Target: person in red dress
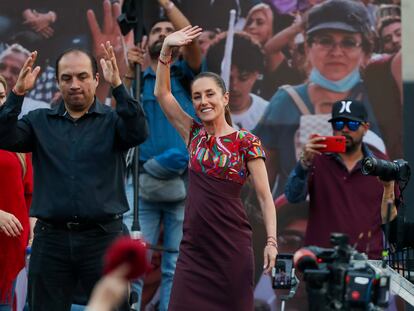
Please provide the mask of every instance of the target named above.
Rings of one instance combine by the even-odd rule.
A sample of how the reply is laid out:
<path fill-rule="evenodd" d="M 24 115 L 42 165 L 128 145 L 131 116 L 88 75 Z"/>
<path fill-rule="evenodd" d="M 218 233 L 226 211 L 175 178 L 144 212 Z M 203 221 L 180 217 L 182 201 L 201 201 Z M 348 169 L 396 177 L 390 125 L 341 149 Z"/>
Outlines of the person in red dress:
<path fill-rule="evenodd" d="M 204 72 L 194 78 L 191 88 L 191 94 L 195 110 L 201 123 L 197 122 L 184 112 L 171 92 L 170 67 L 172 49 L 188 44 L 200 34 L 201 28 L 188 26 L 166 37 L 161 52 L 156 77 L 155 95 L 168 119 L 177 130 L 187 144 L 190 157 L 189 166 L 189 186 L 183 228 L 183 238 L 181 243 L 169 306 L 170 311 L 200 310 L 239 310 L 253 310 L 253 278 L 254 262 L 252 246 L 251 229 L 240 198 L 240 190 L 249 175 L 254 186 L 262 209 L 267 235 L 264 250 L 264 268 L 267 273 L 274 267 L 277 251 L 276 228 L 276 215 L 268 181 L 264 161 L 265 156 L 259 138 L 244 130 L 237 131 L 231 125 L 231 120 L 228 108 L 229 94 L 226 90 L 222 79 L 216 73 Z"/>
<path fill-rule="evenodd" d="M 13 301 L 14 284 L 17 276 L 20 271 L 25 265 L 25 251 L 28 244 L 29 234 L 29 220 L 28 211 L 30 206 L 33 186 L 32 175 L 32 166 L 28 155 L 0 150 L 0 253 L 0 310 L 11 310 Z M 0 107 L 5 103 L 7 86 L 4 78 L 0 75 Z"/>

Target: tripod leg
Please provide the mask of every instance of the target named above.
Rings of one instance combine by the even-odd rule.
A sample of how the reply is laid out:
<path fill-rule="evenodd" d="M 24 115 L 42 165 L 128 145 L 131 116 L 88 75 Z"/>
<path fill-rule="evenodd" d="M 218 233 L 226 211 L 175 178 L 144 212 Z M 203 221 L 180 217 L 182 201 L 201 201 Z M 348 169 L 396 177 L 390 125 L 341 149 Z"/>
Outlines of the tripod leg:
<path fill-rule="evenodd" d="M 281 302 L 281 309 L 279 310 L 284 311 L 285 309 L 285 305 L 286 301 L 283 299 Z"/>

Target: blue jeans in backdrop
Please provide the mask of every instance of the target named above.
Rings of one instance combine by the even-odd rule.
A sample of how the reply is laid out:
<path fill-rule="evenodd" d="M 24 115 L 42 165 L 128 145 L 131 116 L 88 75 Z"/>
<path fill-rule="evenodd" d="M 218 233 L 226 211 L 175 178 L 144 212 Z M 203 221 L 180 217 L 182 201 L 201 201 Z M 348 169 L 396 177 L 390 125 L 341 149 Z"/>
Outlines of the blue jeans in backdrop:
<path fill-rule="evenodd" d="M 160 311 L 167 311 L 169 302 L 175 268 L 178 255 L 178 251 L 182 236 L 182 230 L 184 215 L 185 200 L 175 203 L 167 203 L 149 202 L 139 199 L 139 221 L 143 238 L 147 242 L 151 244 L 157 244 L 159 236 L 161 222 L 163 225 L 163 247 L 178 250 L 174 253 L 169 253 L 163 252 L 161 266 L 162 276 L 160 292 Z M 126 186 L 126 190 L 128 201 L 130 205 L 130 210 L 124 214 L 124 224 L 131 230 L 133 215 L 133 189 L 132 180 L 129 179 Z M 136 291 L 138 295 L 138 300 L 137 304 L 141 305 L 141 296 L 143 284 L 143 280 L 141 279 L 134 282 L 132 286 L 132 290 Z M 150 252 L 147 259 L 150 260 Z"/>

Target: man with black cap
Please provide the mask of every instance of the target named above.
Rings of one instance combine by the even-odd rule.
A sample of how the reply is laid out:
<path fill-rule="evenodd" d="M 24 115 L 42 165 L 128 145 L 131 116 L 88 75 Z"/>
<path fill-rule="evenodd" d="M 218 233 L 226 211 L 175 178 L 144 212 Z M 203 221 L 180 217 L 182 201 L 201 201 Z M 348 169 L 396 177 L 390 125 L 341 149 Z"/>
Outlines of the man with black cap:
<path fill-rule="evenodd" d="M 304 147 L 298 162 L 288 179 L 285 190 L 285 194 L 290 203 L 295 203 L 305 200 L 308 194 L 310 202 L 309 217 L 305 241 L 305 245 L 314 245 L 324 247 L 330 247 L 329 239 L 332 232 L 339 232 L 347 234 L 351 245 L 355 243 L 357 250 L 364 252 L 372 259 L 379 259 L 383 246 L 381 225 L 385 220 L 385 209 L 386 203 L 389 199 L 394 200 L 394 182 L 382 182 L 376 177 L 363 175 L 361 171 L 361 160 L 367 156 L 373 156 L 384 159 L 385 155 L 375 150 L 371 150 L 367 144 L 362 141 L 370 126 L 367 111 L 364 105 L 359 101 L 345 99 L 334 104 L 332 108 L 332 117 L 329 121 L 331 124 L 334 136 L 344 136 L 346 140 L 346 149 L 344 153 L 321 152 L 321 149 L 326 147 L 326 137 L 312 135 Z"/>

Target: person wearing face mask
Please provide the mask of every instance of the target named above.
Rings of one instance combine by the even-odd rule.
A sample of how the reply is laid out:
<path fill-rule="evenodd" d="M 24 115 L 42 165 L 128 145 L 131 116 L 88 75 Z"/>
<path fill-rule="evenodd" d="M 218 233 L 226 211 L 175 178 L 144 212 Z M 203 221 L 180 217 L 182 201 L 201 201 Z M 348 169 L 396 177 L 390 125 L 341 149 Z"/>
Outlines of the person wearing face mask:
<path fill-rule="evenodd" d="M 364 158 L 370 156 L 383 159 L 388 158 L 382 153 L 371 149 L 362 141 L 370 126 L 367 110 L 363 104 L 357 100 L 345 99 L 334 104 L 332 110 L 332 117 L 329 121 L 335 136 L 344 136 L 346 140 L 346 149 L 344 153 L 324 152 L 326 138 L 321 136 L 311 137 L 303 148 L 300 159 L 289 176 L 285 190 L 285 194 L 290 203 L 304 201 L 309 193 L 309 216 L 305 238 L 305 245 L 314 245 L 322 247 L 330 247 L 330 233 L 335 232 L 344 233 L 349 236 L 349 243 L 356 246 L 358 251 L 367 253 L 368 257 L 372 259 L 380 259 L 383 248 L 383 236 L 381 225 L 386 222 L 386 213 L 388 200 L 395 201 L 394 181 L 382 182 L 375 176 L 364 176 L 361 170 L 361 163 Z M 394 202 L 390 219 L 395 219 L 397 211 Z"/>
<path fill-rule="evenodd" d="M 18 153 L 0 150 L 0 243 L 1 247 L 0 258 L 0 311 L 8 311 L 12 310 L 15 283 L 18 273 L 25 265 L 25 251 L 29 241 L 29 210 L 32 198 L 33 182 L 32 166 L 29 156 L 22 153 Z M 5 78 L 0 75 L 0 107 L 6 102 L 6 96 L 7 86 Z"/>
<path fill-rule="evenodd" d="M 276 225 L 276 214 L 268 183 L 261 144 L 259 139 L 245 130 L 236 131 L 233 127 L 228 109 L 229 95 L 222 79 L 217 74 L 209 72 L 202 73 L 195 77 L 191 86 L 191 92 L 194 108 L 201 123 L 195 120 L 183 110 L 171 90 L 170 69 L 173 48 L 189 44 L 201 33 L 201 28 L 188 26 L 166 37 L 160 55 L 156 77 L 155 94 L 167 118 L 176 129 L 186 144 L 189 154 L 189 187 L 184 219 L 183 234 L 171 295 L 169 310 L 234 310 L 253 310 L 253 267 L 252 232 L 240 199 L 240 191 L 248 176 L 251 176 L 262 209 L 267 235 L 264 250 L 264 272 L 270 272 L 275 263 L 277 252 Z"/>
<path fill-rule="evenodd" d="M 266 162 L 270 181 L 273 186 L 273 192 L 275 196 L 282 195 L 287 176 L 295 164 L 300 151 L 308 136 L 306 132 L 305 121 L 312 126 L 317 123 L 330 134 L 331 130 L 325 121 L 330 118 L 332 103 L 345 98 L 352 99 L 359 99 L 367 109 L 370 123 L 370 130 L 364 139 L 370 139 L 371 144 L 381 151 L 386 151 L 380 136 L 380 132 L 360 74 L 360 66 L 370 54 L 372 49 L 369 17 L 365 8 L 362 4 L 354 1 L 338 0 L 329 0 L 313 7 L 309 12 L 307 21 L 305 25 L 306 37 L 306 50 L 312 69 L 307 82 L 300 85 L 284 87 L 275 94 L 269 103 L 263 117 L 253 132 L 262 139 L 268 158 Z M 306 137 L 301 140 L 297 138 Z"/>

